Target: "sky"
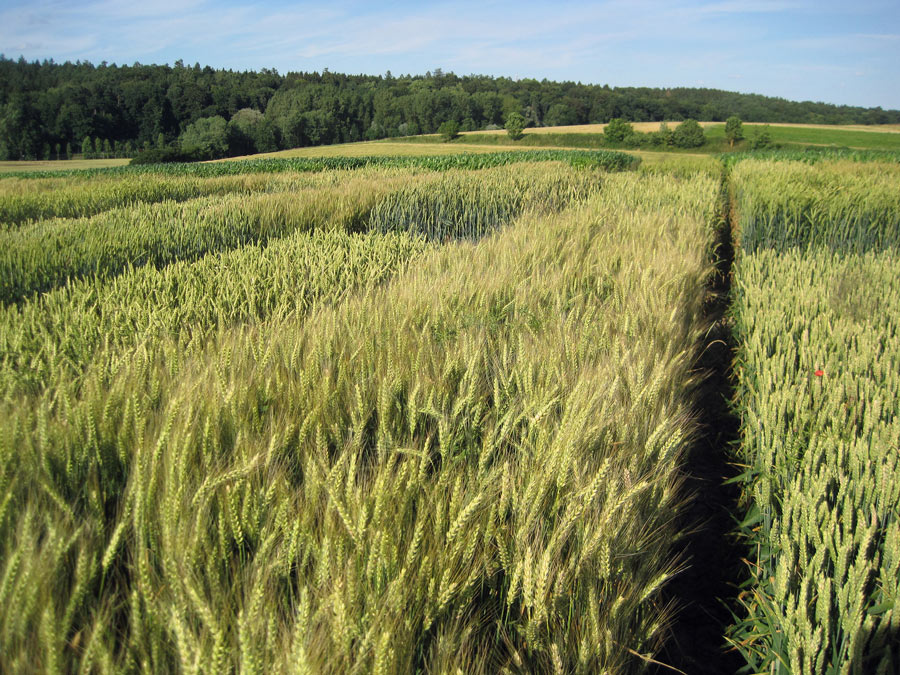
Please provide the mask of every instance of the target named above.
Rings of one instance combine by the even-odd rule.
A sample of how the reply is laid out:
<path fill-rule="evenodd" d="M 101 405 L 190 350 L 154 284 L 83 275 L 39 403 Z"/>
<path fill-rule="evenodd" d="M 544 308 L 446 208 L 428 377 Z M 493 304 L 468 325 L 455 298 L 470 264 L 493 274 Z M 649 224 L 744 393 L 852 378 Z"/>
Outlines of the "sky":
<path fill-rule="evenodd" d="M 0 0 L 0 52 L 8 58 L 126 64 L 196 63 L 235 70 L 322 71 L 375 74 L 420 74 L 440 68 L 445 72 L 569 81 L 616 86 L 705 87 L 803 100 L 900 110 L 900 0 L 621 0 L 537 2 L 533 0 L 436 2 L 363 2 L 344 0 L 325 2 L 174 0 Z"/>

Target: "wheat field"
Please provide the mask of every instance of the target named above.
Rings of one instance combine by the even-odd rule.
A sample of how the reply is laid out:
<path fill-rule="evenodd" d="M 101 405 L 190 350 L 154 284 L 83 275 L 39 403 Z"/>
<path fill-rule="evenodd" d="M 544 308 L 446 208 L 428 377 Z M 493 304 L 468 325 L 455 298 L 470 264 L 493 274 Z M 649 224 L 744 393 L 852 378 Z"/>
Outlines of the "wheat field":
<path fill-rule="evenodd" d="M 6 496 L 0 508 L 0 601 L 0 629 L 4 669 L 58 671 L 162 670 L 320 672 L 641 671 L 662 640 L 670 613 L 657 594 L 680 564 L 672 518 L 686 497 L 679 489 L 679 461 L 696 431 L 691 411 L 692 362 L 703 331 L 702 310 L 718 193 L 718 180 L 704 173 L 683 177 L 524 165 L 477 172 L 410 175 L 398 190 L 395 171 L 333 179 L 333 185 L 293 190 L 294 208 L 314 204 L 312 224 L 272 240 L 84 277 L 68 270 L 53 291 L 28 290 L 5 307 L 0 479 Z M 327 210 L 360 194 L 372 205 L 357 235 Z M 152 231 L 145 204 L 130 207 L 136 230 Z M 221 212 L 237 215 L 246 202 L 217 197 Z M 77 233 L 80 219 L 37 223 Z M 84 249 L 96 266 L 109 249 L 90 245 Z M 127 220 L 121 208 L 90 217 Z"/>
<path fill-rule="evenodd" d="M 734 612 L 733 626 L 721 626 L 721 652 L 739 653 L 749 673 L 894 673 L 900 579 L 898 466 L 898 180 L 897 163 L 750 154 L 730 159 L 568 152 L 374 156 L 366 145 L 357 155 L 14 175 L 0 183 L 0 672 L 637 673 L 685 666 L 659 661 L 674 654 L 671 628 L 684 620 L 684 603 L 723 603 Z M 699 534 L 714 551 L 719 537 L 736 537 L 746 549 L 744 576 L 730 598 L 671 596 L 672 580 L 694 564 L 686 542 Z M 714 485 L 698 495 L 687 490 L 701 438 L 734 465 L 741 500 L 725 505 L 736 524 L 732 533 L 713 532 L 689 515 L 697 500 L 716 499 Z M 700 421 L 709 378 L 700 361 L 723 326 L 734 341 L 732 407 L 740 443 L 710 442 L 725 419 Z M 709 313 L 715 302 L 731 303 L 721 322 Z M 724 260 L 732 233 L 735 252 L 732 277 Z"/>

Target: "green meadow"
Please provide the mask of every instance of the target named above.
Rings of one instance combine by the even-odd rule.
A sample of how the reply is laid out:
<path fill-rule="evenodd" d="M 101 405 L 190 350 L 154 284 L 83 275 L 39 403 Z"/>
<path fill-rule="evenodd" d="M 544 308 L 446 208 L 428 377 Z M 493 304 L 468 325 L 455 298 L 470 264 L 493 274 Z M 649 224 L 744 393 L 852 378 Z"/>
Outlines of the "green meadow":
<path fill-rule="evenodd" d="M 787 148 L 814 146 L 877 150 L 900 151 L 900 133 L 892 128 L 873 127 L 869 130 L 859 126 L 793 125 L 766 125 L 773 144 Z M 525 129 L 523 138 L 513 141 L 505 131 L 489 132 L 464 132 L 450 144 L 514 147 L 542 147 L 598 149 L 603 148 L 625 149 L 606 141 L 602 132 L 605 125 L 585 125 L 581 127 L 560 127 L 558 132 L 552 127 Z M 706 139 L 704 145 L 695 149 L 681 150 L 669 147 L 661 150 L 667 152 L 693 152 L 716 153 L 747 149 L 750 140 L 762 124 L 744 123 L 744 141 L 736 143 L 733 148 L 726 140 L 724 123 L 702 123 Z M 395 139 L 388 139 L 385 143 L 444 143 L 441 136 L 435 134 Z M 646 133 L 658 130 L 660 123 L 634 123 L 635 131 Z M 674 129 L 679 122 L 668 122 L 669 129 Z"/>

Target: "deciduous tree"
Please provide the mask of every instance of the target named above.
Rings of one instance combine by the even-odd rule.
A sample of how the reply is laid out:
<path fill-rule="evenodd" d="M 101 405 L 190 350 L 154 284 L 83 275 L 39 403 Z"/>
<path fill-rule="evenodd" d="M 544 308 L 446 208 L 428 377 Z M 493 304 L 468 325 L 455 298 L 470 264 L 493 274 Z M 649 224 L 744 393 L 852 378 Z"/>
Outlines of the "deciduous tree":
<path fill-rule="evenodd" d="M 203 157 L 214 158 L 224 157 L 228 149 L 227 122 L 220 116 L 201 118 L 189 125 L 180 136 L 179 140 L 182 150 L 189 153 L 196 152 Z"/>
<path fill-rule="evenodd" d="M 450 142 L 459 136 L 459 124 L 451 119 L 442 123 L 438 129 L 438 132 L 445 142 Z"/>
<path fill-rule="evenodd" d="M 705 136 L 702 128 L 696 120 L 688 119 L 678 125 L 673 132 L 673 141 L 675 146 L 683 148 L 701 147 L 705 141 Z"/>
<path fill-rule="evenodd" d="M 526 122 L 524 117 L 519 112 L 510 112 L 506 117 L 505 129 L 507 130 L 509 137 L 513 140 L 518 140 L 522 138 Z"/>
<path fill-rule="evenodd" d="M 751 150 L 756 150 L 769 148 L 773 145 L 771 136 L 770 125 L 755 126 L 753 134 L 750 139 L 750 146 Z"/>
<path fill-rule="evenodd" d="M 732 148 L 733 148 L 736 141 L 743 140 L 744 136 L 742 122 L 738 116 L 732 115 L 726 120 L 725 129 L 725 136 Z"/>
<path fill-rule="evenodd" d="M 620 118 L 612 118 L 605 128 L 604 133 L 606 140 L 615 143 L 621 143 L 628 137 L 634 134 L 634 130 L 631 124 Z"/>

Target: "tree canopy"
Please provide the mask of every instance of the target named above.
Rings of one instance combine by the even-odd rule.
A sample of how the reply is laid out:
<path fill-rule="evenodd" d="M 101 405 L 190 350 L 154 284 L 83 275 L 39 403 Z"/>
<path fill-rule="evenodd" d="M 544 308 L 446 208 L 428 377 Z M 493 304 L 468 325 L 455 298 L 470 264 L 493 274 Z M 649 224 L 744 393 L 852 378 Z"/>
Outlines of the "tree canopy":
<path fill-rule="evenodd" d="M 688 119 L 680 123 L 673 131 L 673 144 L 678 147 L 685 148 L 691 148 L 703 146 L 705 140 L 705 136 L 702 128 L 696 120 L 692 119 Z"/>
<path fill-rule="evenodd" d="M 182 149 L 188 153 L 195 152 L 200 156 L 211 158 L 219 158 L 225 156 L 228 150 L 228 139 L 227 124 L 224 118 L 217 116 L 201 118 L 190 124 L 181 135 L 179 139 Z"/>
<path fill-rule="evenodd" d="M 733 115 L 726 120 L 725 131 L 725 136 L 731 147 L 738 141 L 743 140 L 744 137 L 742 121 L 739 117 Z"/>
<path fill-rule="evenodd" d="M 505 127 L 511 140 L 520 140 L 523 136 L 523 131 L 526 124 L 526 119 L 518 112 L 514 111 L 507 114 Z"/>
<path fill-rule="evenodd" d="M 857 123 L 900 123 L 900 112 L 807 102 L 697 88 L 652 89 L 473 75 L 461 76 L 437 70 L 425 75 L 382 76 L 300 72 L 283 75 L 274 70 L 238 72 L 194 65 L 117 65 L 7 59 L 0 54 L 0 159 L 37 158 L 56 145 L 80 148 L 86 136 L 122 150 L 129 140 L 134 148 L 170 146 L 200 119 L 220 118 L 226 122 L 227 154 L 243 154 L 294 147 L 436 132 L 442 122 L 455 121 L 461 130 L 503 127 L 510 113 L 520 114 L 528 126 L 604 123 L 616 118 L 632 122 L 695 119 L 722 121 L 733 115 L 750 122 Z"/>
<path fill-rule="evenodd" d="M 624 142 L 627 137 L 634 135 L 634 129 L 632 125 L 625 120 L 617 117 L 610 120 L 605 128 L 604 133 L 605 137 L 611 142 L 616 143 Z"/>
<path fill-rule="evenodd" d="M 449 142 L 459 137 L 460 126 L 455 120 L 449 120 L 442 123 L 438 128 L 438 132 L 442 137 L 445 142 Z"/>

